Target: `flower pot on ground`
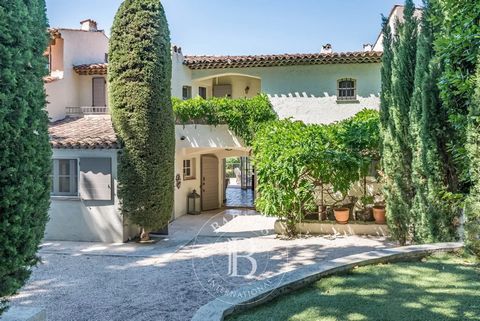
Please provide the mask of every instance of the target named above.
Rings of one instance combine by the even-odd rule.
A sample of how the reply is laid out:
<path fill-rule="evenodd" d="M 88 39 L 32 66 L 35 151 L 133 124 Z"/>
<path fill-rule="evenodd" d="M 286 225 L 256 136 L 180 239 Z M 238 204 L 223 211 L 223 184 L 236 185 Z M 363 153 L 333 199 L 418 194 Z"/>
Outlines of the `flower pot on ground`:
<path fill-rule="evenodd" d="M 349 222 L 350 210 L 349 208 L 335 208 L 334 211 L 335 219 L 337 223 L 342 224 L 346 224 Z"/>
<path fill-rule="evenodd" d="M 386 210 L 384 206 L 374 206 L 373 209 L 373 214 L 375 219 L 375 223 L 378 224 L 386 224 Z"/>

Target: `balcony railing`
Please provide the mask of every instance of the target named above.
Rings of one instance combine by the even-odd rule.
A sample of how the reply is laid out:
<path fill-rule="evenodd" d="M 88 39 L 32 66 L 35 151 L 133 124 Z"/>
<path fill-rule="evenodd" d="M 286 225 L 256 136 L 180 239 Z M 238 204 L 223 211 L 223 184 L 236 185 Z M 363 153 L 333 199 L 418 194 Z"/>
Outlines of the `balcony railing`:
<path fill-rule="evenodd" d="M 68 116 L 75 117 L 81 117 L 85 115 L 104 115 L 109 114 L 109 108 L 107 107 L 99 107 L 84 106 L 80 107 L 66 107 L 66 113 Z"/>

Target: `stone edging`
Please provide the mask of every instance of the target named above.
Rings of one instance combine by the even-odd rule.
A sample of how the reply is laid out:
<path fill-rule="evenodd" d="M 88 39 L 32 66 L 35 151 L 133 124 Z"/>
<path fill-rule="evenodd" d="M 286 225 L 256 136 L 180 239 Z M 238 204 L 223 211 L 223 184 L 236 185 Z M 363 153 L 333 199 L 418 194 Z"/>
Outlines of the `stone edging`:
<path fill-rule="evenodd" d="M 304 222 L 296 224 L 297 231 L 302 234 L 317 235 L 342 235 L 346 236 L 357 235 L 367 235 L 379 237 L 385 237 L 389 235 L 388 225 L 384 224 L 379 225 L 374 223 L 368 224 L 356 224 L 352 223 L 348 224 L 328 223 L 319 221 L 317 222 Z M 286 225 L 284 221 L 277 220 L 274 225 L 275 233 L 285 235 Z"/>
<path fill-rule="evenodd" d="M 19 306 L 15 306 L 17 307 L 12 307 L 0 317 L 0 321 L 47 321 L 46 310 L 42 308 L 35 308 Z"/>
<path fill-rule="evenodd" d="M 436 243 L 438 244 L 418 245 L 379 250 L 358 254 L 310 265 L 270 278 L 268 284 L 275 284 L 275 287 L 270 287 L 262 286 L 260 289 L 253 284 L 234 290 L 223 297 L 218 298 L 201 307 L 196 313 L 191 321 L 223 321 L 226 316 L 246 310 L 272 300 L 276 297 L 295 291 L 317 281 L 323 277 L 350 270 L 358 266 L 362 266 L 406 260 L 414 258 L 420 258 L 436 252 L 452 252 L 463 248 L 463 243 Z"/>

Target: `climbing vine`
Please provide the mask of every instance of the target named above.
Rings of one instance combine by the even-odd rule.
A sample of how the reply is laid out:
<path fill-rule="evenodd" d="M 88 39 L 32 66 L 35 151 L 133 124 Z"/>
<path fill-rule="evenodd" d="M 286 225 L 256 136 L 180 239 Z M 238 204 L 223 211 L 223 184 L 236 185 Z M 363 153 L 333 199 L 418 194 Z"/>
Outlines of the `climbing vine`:
<path fill-rule="evenodd" d="M 250 145 L 253 141 L 254 133 L 258 131 L 260 124 L 277 119 L 277 116 L 272 107 L 271 103 L 266 95 L 259 95 L 250 99 L 244 98 L 238 99 L 218 98 L 204 99 L 199 97 L 187 100 L 182 100 L 177 98 L 173 98 L 173 108 L 177 124 L 201 124 L 214 125 L 227 124 L 234 133 L 243 139 L 246 145 Z"/>

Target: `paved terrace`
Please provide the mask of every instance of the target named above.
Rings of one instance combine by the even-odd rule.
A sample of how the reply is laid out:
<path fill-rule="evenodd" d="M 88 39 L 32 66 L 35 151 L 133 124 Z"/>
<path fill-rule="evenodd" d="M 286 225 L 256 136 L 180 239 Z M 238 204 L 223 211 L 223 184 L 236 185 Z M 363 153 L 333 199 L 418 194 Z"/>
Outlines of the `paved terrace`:
<path fill-rule="evenodd" d="M 12 300 L 13 305 L 43 307 L 47 310 L 48 320 L 53 321 L 73 320 L 78 321 L 98 321 L 153 320 L 188 321 L 202 305 L 232 289 L 306 265 L 354 254 L 393 246 L 384 239 L 365 237 L 315 237 L 287 241 L 276 238 L 272 233 L 274 219 L 262 217 L 253 211 L 230 210 L 225 212 L 183 217 L 172 224 L 170 237 L 153 245 L 50 242 L 44 244 L 40 253 L 43 263 L 33 270 L 31 279 L 18 296 Z M 246 276 L 252 269 L 251 259 L 238 260 L 239 277 L 228 277 L 232 247 L 238 252 L 249 255 L 258 264 L 257 274 Z"/>

